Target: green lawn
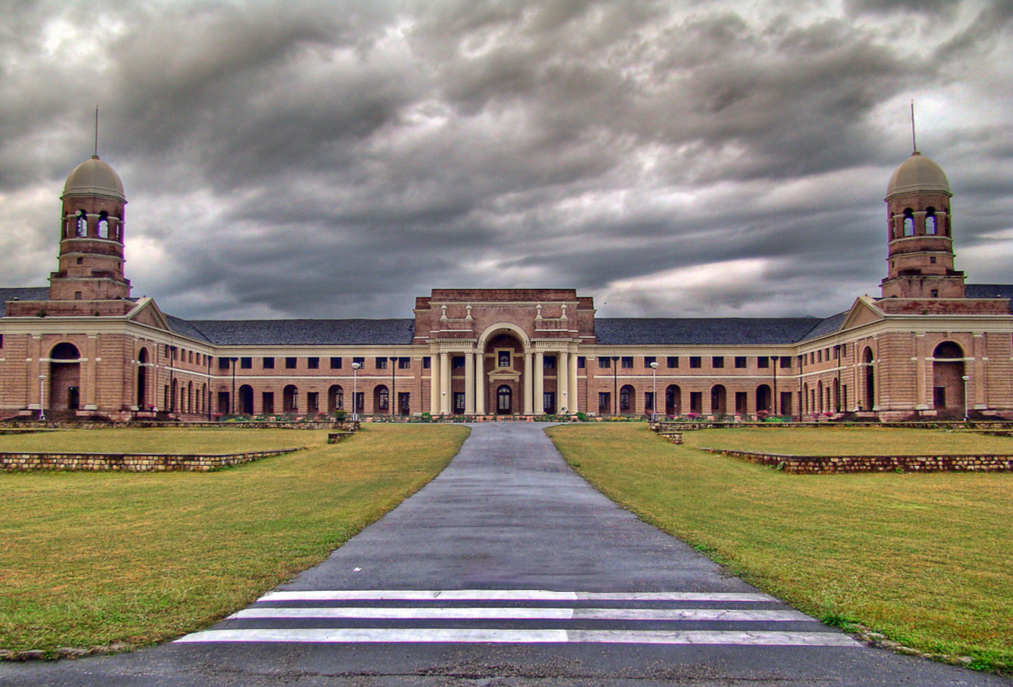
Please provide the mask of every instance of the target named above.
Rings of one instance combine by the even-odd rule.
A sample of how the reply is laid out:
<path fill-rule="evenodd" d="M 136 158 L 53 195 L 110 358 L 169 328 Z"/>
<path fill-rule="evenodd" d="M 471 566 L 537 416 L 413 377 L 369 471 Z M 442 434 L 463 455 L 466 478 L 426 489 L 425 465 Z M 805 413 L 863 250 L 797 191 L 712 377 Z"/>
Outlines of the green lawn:
<path fill-rule="evenodd" d="M 977 666 L 1013 671 L 1013 474 L 860 474 L 797 476 L 692 448 L 702 446 L 818 453 L 877 453 L 917 451 L 931 445 L 936 450 L 973 453 L 994 450 L 1013 439 L 976 437 L 923 430 L 710 430 L 685 433 L 686 446 L 675 446 L 638 423 L 556 426 L 548 431 L 568 462 L 606 495 L 654 525 L 698 547 L 753 584 L 818 617 L 840 624 L 857 621 L 903 644 L 931 653 L 975 657 Z"/>
<path fill-rule="evenodd" d="M 373 425 L 340 444 L 326 445 L 326 432 L 291 430 L 101 430 L 0 438 L 0 447 L 58 450 L 230 451 L 308 445 L 309 450 L 211 473 L 0 473 L 0 649 L 16 650 L 102 645 L 117 642 L 141 645 L 167 639 L 207 626 L 326 557 L 329 552 L 433 478 L 455 454 L 469 431 L 459 426 Z"/>

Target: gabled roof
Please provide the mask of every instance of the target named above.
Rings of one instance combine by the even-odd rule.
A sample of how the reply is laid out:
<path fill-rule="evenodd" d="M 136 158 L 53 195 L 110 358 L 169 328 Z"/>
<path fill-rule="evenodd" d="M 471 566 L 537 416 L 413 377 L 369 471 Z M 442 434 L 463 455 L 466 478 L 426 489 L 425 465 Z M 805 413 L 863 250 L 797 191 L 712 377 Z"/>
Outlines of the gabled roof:
<path fill-rule="evenodd" d="M 173 333 L 207 343 L 214 343 L 195 326 L 190 322 L 178 317 L 170 315 L 166 315 L 166 319 L 170 329 Z"/>
<path fill-rule="evenodd" d="M 28 301 L 49 301 L 49 287 L 20 287 L 18 288 L 0 288 L 0 317 L 5 316 L 6 307 L 6 303 L 13 300 Z"/>
<path fill-rule="evenodd" d="M 369 320 L 365 319 L 326 320 L 295 319 L 291 320 L 195 320 L 187 322 L 211 342 L 220 345 L 408 345 L 413 344 L 414 328 L 414 319 Z"/>
<path fill-rule="evenodd" d="M 796 343 L 823 320 L 810 317 L 797 318 L 601 318 L 595 320 L 597 344 L 604 345 L 767 345 Z"/>
<path fill-rule="evenodd" d="M 841 329 L 851 310 L 848 310 L 823 319 L 800 339 L 799 342 L 810 340 L 834 333 Z"/>

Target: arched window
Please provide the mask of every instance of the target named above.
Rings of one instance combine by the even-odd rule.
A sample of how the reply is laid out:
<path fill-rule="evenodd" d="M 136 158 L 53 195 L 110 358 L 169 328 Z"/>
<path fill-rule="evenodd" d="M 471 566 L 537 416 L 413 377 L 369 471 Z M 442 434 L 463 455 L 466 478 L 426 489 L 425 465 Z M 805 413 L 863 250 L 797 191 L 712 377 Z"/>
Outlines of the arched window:
<path fill-rule="evenodd" d="M 913 212 L 910 208 L 904 209 L 903 230 L 903 236 L 914 236 L 914 223 Z"/>
<path fill-rule="evenodd" d="M 711 413 L 718 415 L 725 415 L 727 412 L 727 395 L 726 388 L 722 385 L 716 385 L 712 387 L 711 394 Z"/>
<path fill-rule="evenodd" d="M 86 237 L 88 232 L 87 215 L 86 210 L 82 209 L 77 213 L 76 226 L 76 233 L 78 237 Z"/>
<path fill-rule="evenodd" d="M 298 390 L 295 385 L 287 385 L 283 391 L 283 413 L 297 413 L 297 402 Z"/>
<path fill-rule="evenodd" d="M 872 411 L 875 407 L 875 386 L 874 357 L 871 348 L 867 347 L 863 353 L 862 359 L 865 366 L 865 397 L 864 409 Z"/>
<path fill-rule="evenodd" d="M 109 238 L 109 226 L 108 213 L 105 211 L 101 211 L 99 217 L 98 223 L 97 225 L 99 238 L 103 238 L 104 239 Z"/>
<path fill-rule="evenodd" d="M 925 227 L 925 235 L 936 235 L 938 232 L 938 227 L 934 208 L 930 207 L 926 210 Z"/>
<path fill-rule="evenodd" d="M 681 388 L 677 385 L 670 385 L 666 388 L 665 395 L 665 414 L 671 416 L 681 414 Z"/>
<path fill-rule="evenodd" d="M 254 403 L 254 394 L 252 386 L 248 385 L 242 385 L 239 390 L 239 413 L 246 415 L 252 415 L 254 411 L 253 407 Z"/>
<path fill-rule="evenodd" d="M 374 389 L 374 411 L 379 412 L 383 412 L 388 411 L 390 407 L 389 402 L 389 389 L 384 385 L 380 385 Z"/>
<path fill-rule="evenodd" d="M 344 406 L 344 396 L 343 387 L 339 385 L 333 385 L 329 388 L 328 397 L 328 412 L 332 414 L 338 410 L 343 410 Z"/>

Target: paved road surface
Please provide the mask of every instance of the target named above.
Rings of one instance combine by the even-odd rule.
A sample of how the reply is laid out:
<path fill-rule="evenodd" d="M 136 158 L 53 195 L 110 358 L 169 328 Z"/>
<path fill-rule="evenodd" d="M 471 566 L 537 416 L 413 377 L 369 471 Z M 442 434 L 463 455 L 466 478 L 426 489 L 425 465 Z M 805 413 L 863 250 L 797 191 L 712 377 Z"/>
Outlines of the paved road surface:
<path fill-rule="evenodd" d="M 118 656 L 56 663 L 0 666 L 0 685 L 200 686 L 213 685 L 372 686 L 499 685 L 829 685 L 1012 685 L 1002 679 L 869 648 L 755 590 L 680 543 L 616 507 L 569 470 L 537 424 L 479 424 L 449 468 L 425 488 L 315 567 L 218 625 L 165 646 Z"/>

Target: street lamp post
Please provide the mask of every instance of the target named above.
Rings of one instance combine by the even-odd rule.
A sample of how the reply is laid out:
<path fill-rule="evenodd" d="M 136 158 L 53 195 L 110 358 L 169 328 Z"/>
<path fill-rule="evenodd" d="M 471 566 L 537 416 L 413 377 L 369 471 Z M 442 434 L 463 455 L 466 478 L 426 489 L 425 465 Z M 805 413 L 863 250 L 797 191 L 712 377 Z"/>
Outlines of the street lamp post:
<path fill-rule="evenodd" d="M 358 416 L 357 377 L 357 373 L 361 366 L 361 364 L 357 362 L 352 362 L 353 376 L 353 394 L 352 401 L 353 409 L 352 418 L 353 422 L 358 422 Z"/>
<path fill-rule="evenodd" d="M 777 369 L 779 358 L 779 356 L 771 356 L 771 360 L 773 371 L 773 387 L 771 403 L 772 409 L 772 413 L 775 415 L 779 415 L 778 408 L 777 381 Z"/>
<path fill-rule="evenodd" d="M 389 398 L 389 403 L 392 420 L 397 412 L 395 386 L 395 373 L 398 357 L 394 356 L 390 356 L 389 358 L 391 366 L 391 386 Z"/>
<path fill-rule="evenodd" d="M 968 422 L 969 418 L 968 405 L 968 382 L 970 377 L 965 374 L 962 378 L 964 389 L 964 423 Z"/>
<path fill-rule="evenodd" d="M 652 409 L 651 422 L 657 422 L 657 413 L 656 409 L 657 405 L 657 378 L 656 373 L 659 365 L 656 360 L 649 364 L 652 369 L 652 380 L 653 384 L 652 393 Z"/>
<path fill-rule="evenodd" d="M 40 408 L 39 421 L 45 421 L 44 404 L 44 385 L 46 378 L 46 374 L 39 374 L 40 388 Z"/>
<path fill-rule="evenodd" d="M 614 384 L 613 403 L 613 415 L 618 416 L 619 401 L 618 396 L 617 375 L 619 356 L 611 356 L 611 360 L 613 369 Z"/>

